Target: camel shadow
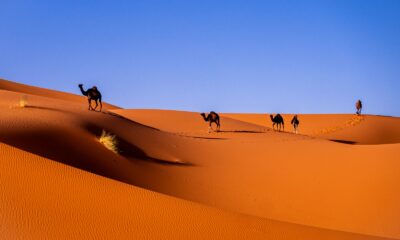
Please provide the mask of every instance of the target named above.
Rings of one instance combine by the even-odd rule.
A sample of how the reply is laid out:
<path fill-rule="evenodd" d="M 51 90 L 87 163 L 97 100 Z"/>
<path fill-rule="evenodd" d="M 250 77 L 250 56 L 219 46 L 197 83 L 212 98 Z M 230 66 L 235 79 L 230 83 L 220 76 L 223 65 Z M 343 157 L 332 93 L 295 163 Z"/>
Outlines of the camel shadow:
<path fill-rule="evenodd" d="M 354 141 L 341 140 L 339 139 L 329 139 L 329 141 L 340 143 L 345 144 L 354 145 L 358 143 Z"/>
<path fill-rule="evenodd" d="M 259 131 L 243 130 L 221 130 L 215 133 L 221 132 L 222 133 L 243 133 L 254 134 L 265 133 L 265 131 Z"/>
<path fill-rule="evenodd" d="M 195 136 L 191 136 L 179 135 L 179 136 L 192 138 L 199 139 L 214 140 L 228 140 L 228 138 L 212 137 L 207 137 Z"/>

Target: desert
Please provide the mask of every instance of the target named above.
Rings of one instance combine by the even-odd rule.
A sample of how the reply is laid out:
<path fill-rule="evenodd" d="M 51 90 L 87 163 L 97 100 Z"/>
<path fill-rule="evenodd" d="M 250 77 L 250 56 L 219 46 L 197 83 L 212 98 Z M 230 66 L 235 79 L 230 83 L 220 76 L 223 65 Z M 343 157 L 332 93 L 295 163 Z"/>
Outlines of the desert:
<path fill-rule="evenodd" d="M 53 239 L 58 237 L 88 239 L 98 238 L 177 239 L 400 239 L 399 217 L 400 185 L 400 119 L 396 117 L 348 114 L 299 114 L 299 134 L 293 133 L 289 122 L 294 114 L 282 114 L 285 121 L 285 131 L 273 130 L 268 114 L 220 113 L 221 130 L 208 132 L 207 124 L 198 112 L 150 109 L 126 109 L 104 102 L 102 111 L 88 111 L 86 97 L 79 95 L 78 87 L 75 94 L 22 84 L 0 79 L 0 148 L 1 153 L 0 176 L 0 236 L 5 239 Z M 110 151 L 99 140 L 103 131 L 112 134 L 117 141 L 117 152 Z"/>

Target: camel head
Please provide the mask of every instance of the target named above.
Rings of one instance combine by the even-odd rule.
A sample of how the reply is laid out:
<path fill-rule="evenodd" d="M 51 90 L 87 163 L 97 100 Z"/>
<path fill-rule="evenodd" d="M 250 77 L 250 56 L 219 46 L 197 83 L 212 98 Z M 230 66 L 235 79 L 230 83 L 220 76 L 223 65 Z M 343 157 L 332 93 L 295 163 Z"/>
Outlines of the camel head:
<path fill-rule="evenodd" d="M 209 121 L 208 120 L 205 113 L 200 113 L 201 117 L 202 116 L 205 121 Z"/>
<path fill-rule="evenodd" d="M 274 118 L 272 114 L 270 114 L 270 117 L 273 122 L 273 120 Z"/>
<path fill-rule="evenodd" d="M 87 96 L 88 93 L 86 93 L 88 92 L 83 89 L 83 84 L 79 84 L 78 86 L 79 86 L 81 93 L 85 96 Z"/>

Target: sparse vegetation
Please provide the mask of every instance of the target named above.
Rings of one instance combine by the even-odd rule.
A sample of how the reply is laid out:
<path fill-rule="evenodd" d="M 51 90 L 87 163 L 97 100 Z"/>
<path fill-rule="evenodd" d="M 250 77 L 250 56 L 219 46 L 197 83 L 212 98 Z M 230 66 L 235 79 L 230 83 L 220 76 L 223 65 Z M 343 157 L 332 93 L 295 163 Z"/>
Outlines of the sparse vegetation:
<path fill-rule="evenodd" d="M 99 139 L 99 142 L 105 146 L 106 148 L 115 153 L 118 154 L 118 149 L 117 144 L 118 146 L 118 140 L 117 142 L 116 136 L 103 130 L 101 135 Z"/>

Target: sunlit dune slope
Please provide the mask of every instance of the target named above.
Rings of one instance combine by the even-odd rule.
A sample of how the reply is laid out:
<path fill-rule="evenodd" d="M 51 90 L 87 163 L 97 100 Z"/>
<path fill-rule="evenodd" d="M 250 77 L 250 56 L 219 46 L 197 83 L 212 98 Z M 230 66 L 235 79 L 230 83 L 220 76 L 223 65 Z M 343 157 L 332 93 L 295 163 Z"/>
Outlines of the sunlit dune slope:
<path fill-rule="evenodd" d="M 52 90 L 44 88 L 36 87 L 18 83 L 2 79 L 0 79 L 0 90 L 4 90 L 16 92 L 21 93 L 21 97 L 23 94 L 27 94 L 41 96 L 49 98 L 53 98 L 67 101 L 71 104 L 76 103 L 83 104 L 87 104 L 87 98 L 82 96 L 64 92 Z M 103 102 L 103 109 L 115 109 L 119 107 L 113 105 Z M 77 87 L 77 93 L 79 93 L 78 85 Z M 94 107 L 94 102 L 93 105 Z"/>
<path fill-rule="evenodd" d="M 400 118 L 391 117 L 375 116 L 367 115 L 363 115 L 359 117 L 354 116 L 348 121 L 344 127 L 339 127 L 330 131 L 324 132 L 319 136 L 328 139 L 338 140 L 344 142 L 359 144 L 381 144 L 400 143 Z"/>
<path fill-rule="evenodd" d="M 399 168 L 398 155 L 400 145 L 363 147 L 336 143 L 321 139 L 288 133 L 277 133 L 269 130 L 261 133 L 243 133 L 227 134 L 226 132 L 209 134 L 209 136 L 220 137 L 222 141 L 202 139 L 194 140 L 186 140 L 184 144 L 177 145 L 176 152 L 186 153 L 194 167 L 184 168 L 166 168 L 159 166 L 152 166 L 152 173 L 157 172 L 158 178 L 163 178 L 163 184 L 152 183 L 150 174 L 140 181 L 139 185 L 176 196 L 254 215 L 307 224 L 345 230 L 388 236 L 400 236 L 396 224 L 400 210 L 396 203 L 400 198 L 395 189 L 399 187 L 399 177 L 396 172 Z M 119 114 L 159 129 L 169 124 L 170 131 L 181 131 L 180 126 L 174 118 L 182 113 L 174 111 L 147 110 L 157 117 L 150 119 L 136 118 L 133 110 L 117 110 Z M 200 121 L 194 113 L 193 121 Z M 222 130 L 226 123 L 222 121 Z M 143 109 L 137 111 L 143 114 Z"/>
<path fill-rule="evenodd" d="M 341 142 L 353 144 L 377 144 L 400 143 L 400 118 L 368 115 L 363 115 L 359 116 L 351 114 L 298 114 L 300 122 L 299 133 L 325 139 L 341 141 Z M 268 114 L 221 114 L 224 116 L 243 121 L 255 124 L 272 127 L 272 123 Z M 289 132 L 293 132 L 293 127 L 289 124 L 294 114 L 282 114 L 285 122 L 285 130 Z"/>
<path fill-rule="evenodd" d="M 138 110 L 136 109 L 132 110 L 119 109 L 111 111 L 125 117 L 146 125 L 168 132 L 177 133 L 181 135 L 196 136 L 204 136 L 213 137 L 213 134 L 208 134 L 209 128 L 209 123 L 204 121 L 204 120 L 200 114 L 196 112 L 191 112 L 167 110 L 152 110 L 142 109 Z M 251 132 L 258 133 L 267 131 L 267 128 L 254 124 L 236 120 L 234 119 L 221 117 L 222 126 L 221 127 L 221 133 L 232 133 Z M 216 131 L 217 127 L 214 122 L 212 125 L 212 129 Z"/>

